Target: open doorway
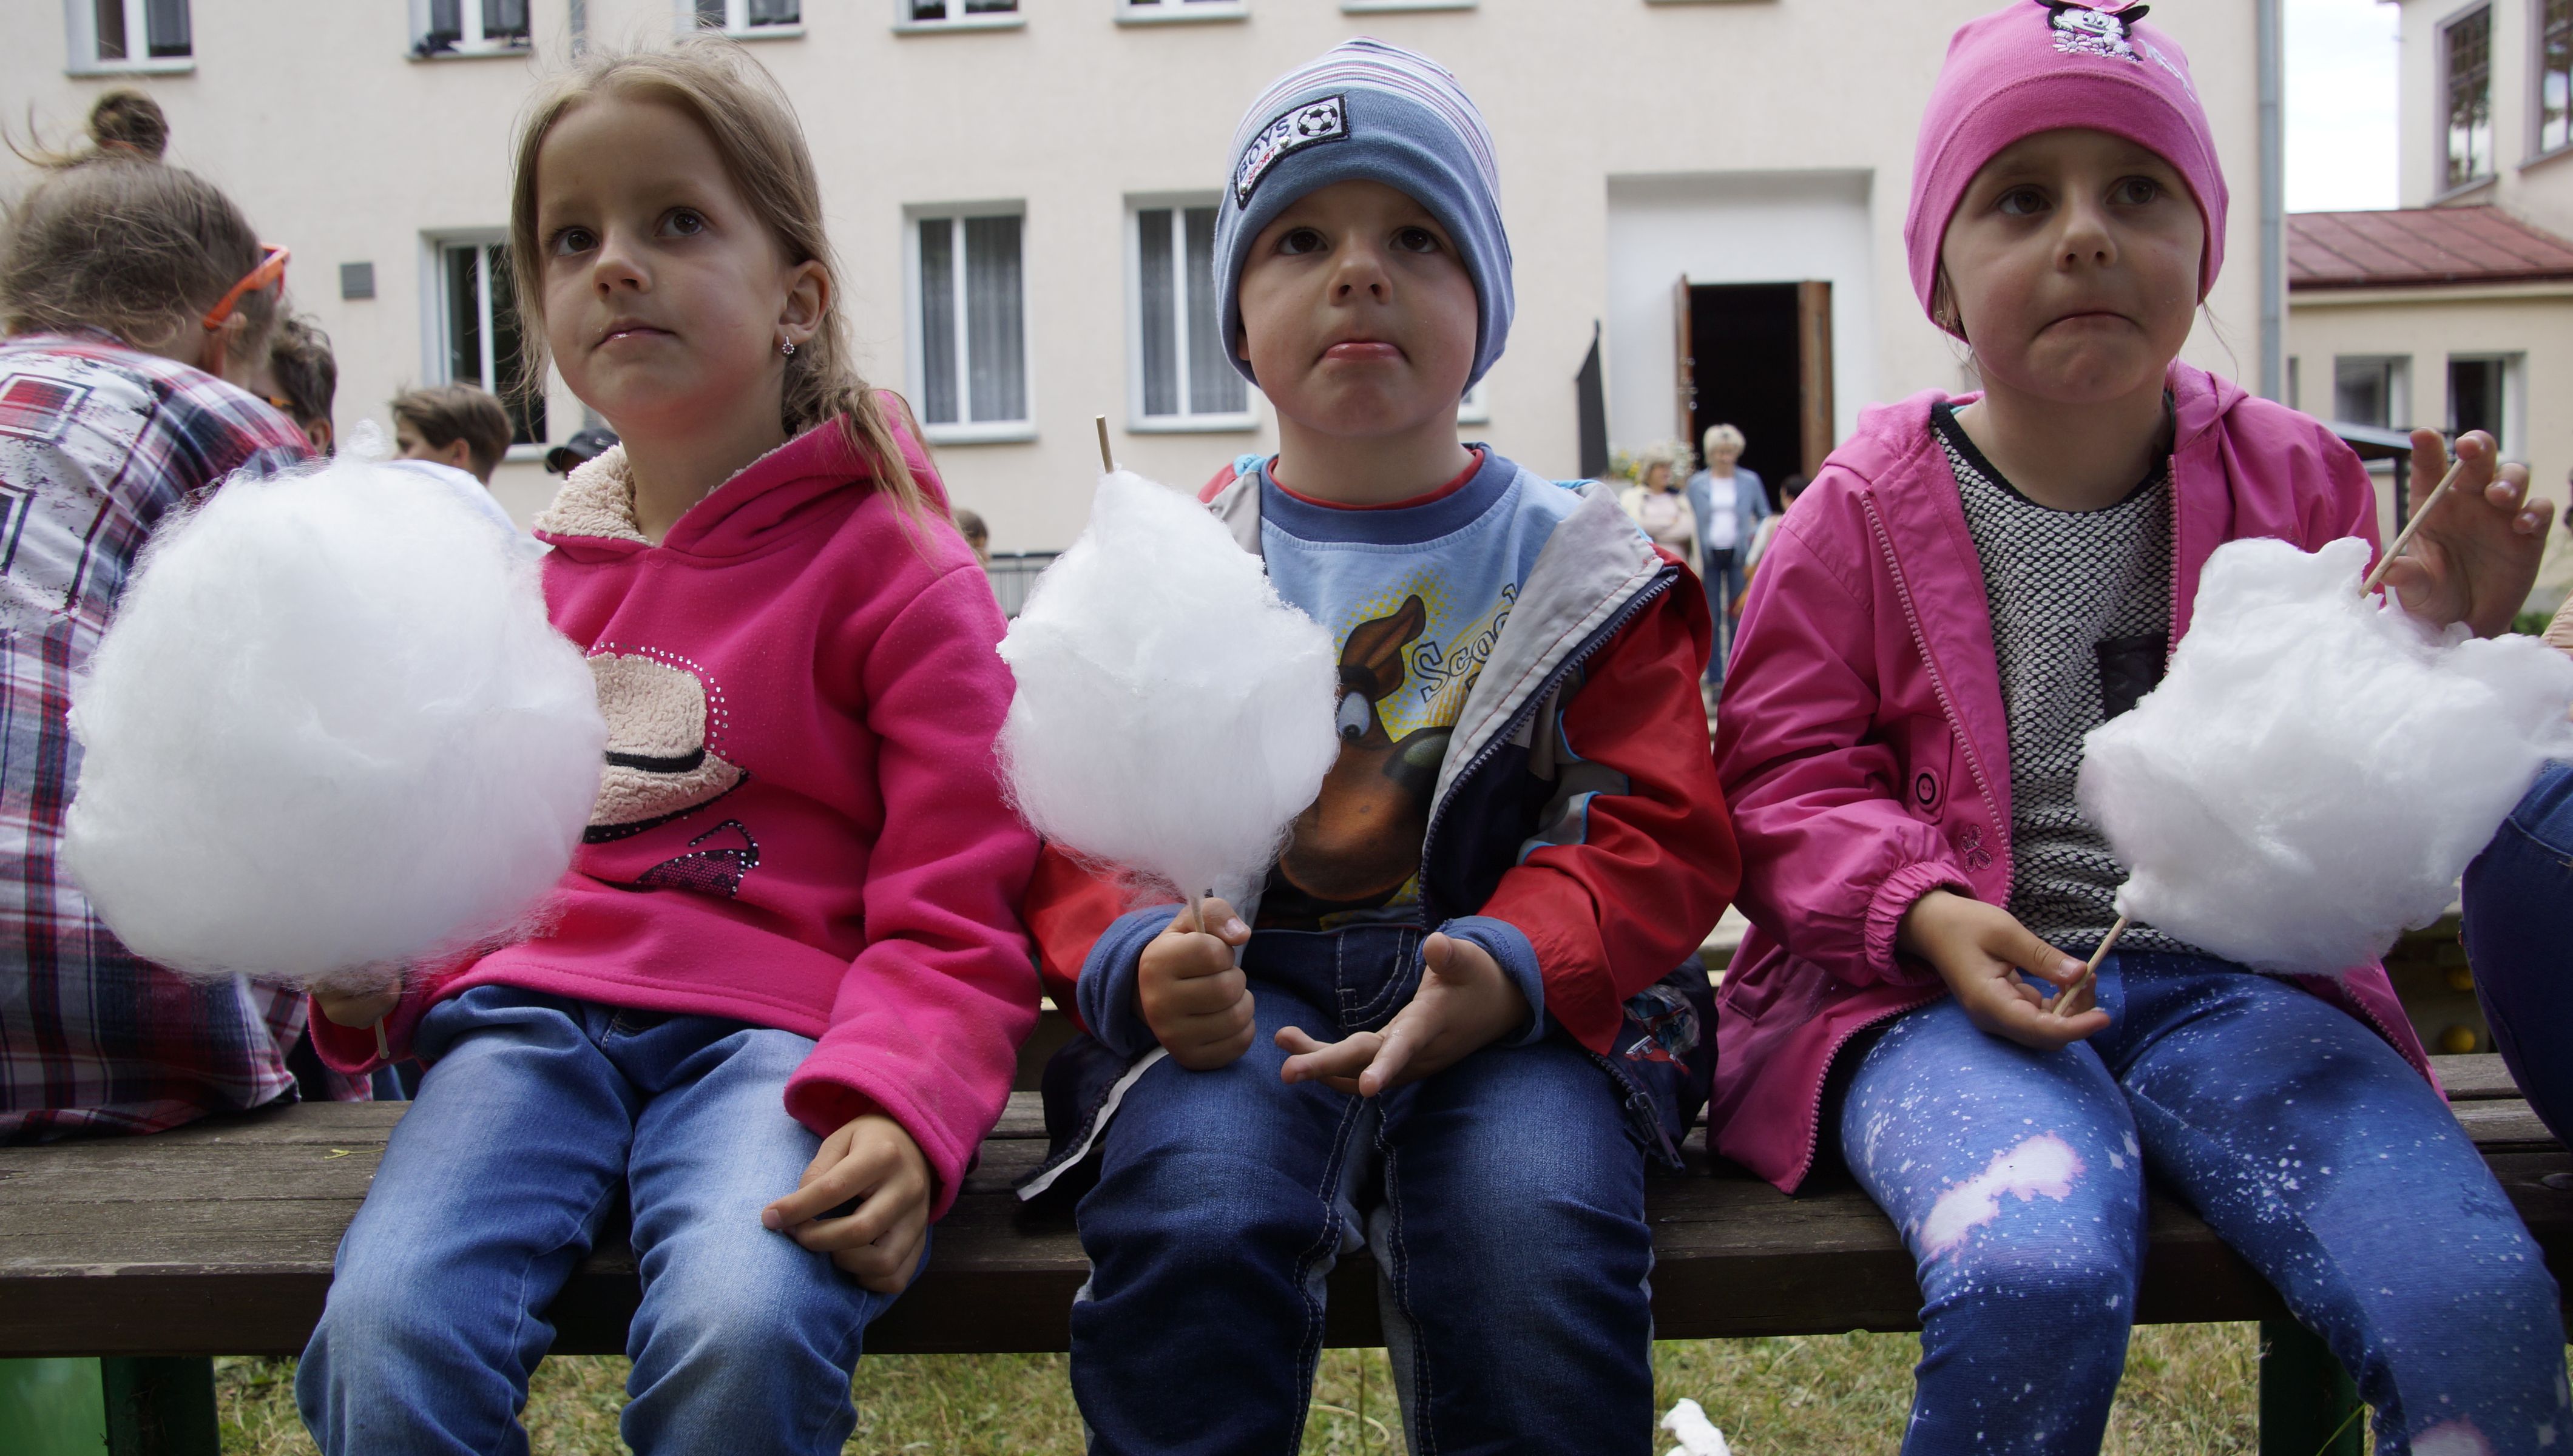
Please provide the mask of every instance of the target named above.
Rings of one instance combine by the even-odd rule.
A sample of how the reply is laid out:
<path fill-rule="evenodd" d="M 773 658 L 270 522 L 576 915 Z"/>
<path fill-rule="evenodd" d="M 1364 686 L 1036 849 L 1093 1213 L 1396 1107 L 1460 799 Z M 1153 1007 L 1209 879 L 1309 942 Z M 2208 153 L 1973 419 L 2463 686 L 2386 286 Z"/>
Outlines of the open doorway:
<path fill-rule="evenodd" d="M 1678 326 L 1678 425 L 1693 448 L 1710 425 L 1727 421 L 1742 430 L 1747 442 L 1742 463 L 1760 474 L 1773 496 L 1786 475 L 1816 473 L 1835 443 L 1831 349 L 1831 284 L 1819 281 L 1766 284 L 1695 285 L 1682 278 L 1673 303 Z"/>

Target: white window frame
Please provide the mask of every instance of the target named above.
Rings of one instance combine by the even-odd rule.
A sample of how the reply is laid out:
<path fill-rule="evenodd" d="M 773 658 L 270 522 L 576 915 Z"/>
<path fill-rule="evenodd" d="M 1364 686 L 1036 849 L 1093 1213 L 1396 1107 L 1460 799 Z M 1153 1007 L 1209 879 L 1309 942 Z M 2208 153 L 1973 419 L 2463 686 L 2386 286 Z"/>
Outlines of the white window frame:
<path fill-rule="evenodd" d="M 1144 329 L 1144 287 L 1141 269 L 1141 213 L 1156 210 L 1171 210 L 1175 265 L 1186 268 L 1185 210 L 1220 206 L 1221 193 L 1138 194 L 1127 199 L 1124 233 L 1126 296 L 1128 411 L 1127 429 L 1131 433 L 1189 433 L 1240 432 L 1258 428 L 1257 389 L 1246 381 L 1245 405 L 1241 410 L 1152 415 L 1145 413 Z M 1185 278 L 1181 280 L 1181 297 L 1174 301 L 1175 361 L 1183 399 L 1189 393 Z"/>
<path fill-rule="evenodd" d="M 1461 425 L 1487 425 L 1491 419 L 1488 396 L 1488 377 L 1476 380 L 1461 396 L 1457 411 L 1457 422 Z"/>
<path fill-rule="evenodd" d="M 98 53 L 98 39 L 93 0 L 63 0 L 68 48 L 66 74 L 77 76 L 125 74 L 177 74 L 191 72 L 197 67 L 193 49 L 193 0 L 190 6 L 191 54 L 186 57 L 150 57 L 145 0 L 122 0 L 128 38 L 143 38 L 144 56 L 122 60 L 100 60 Z"/>
<path fill-rule="evenodd" d="M 2344 363 L 2366 363 L 2386 369 L 2386 419 L 2381 427 L 2405 431 L 2412 426 L 2413 357 L 2408 355 L 2355 354 L 2330 356 L 2330 422 L 2366 425 L 2372 421 L 2339 419 L 2339 376 Z"/>
<path fill-rule="evenodd" d="M 482 9 L 480 0 L 458 0 L 459 24 L 463 34 L 452 48 L 435 52 L 421 51 L 430 23 L 431 6 L 429 0 L 411 0 L 412 28 L 412 57 L 419 60 L 438 60 L 494 57 L 524 57 L 532 52 L 533 17 L 531 4 L 530 33 L 525 40 L 487 40 L 482 33 Z"/>
<path fill-rule="evenodd" d="M 957 387 L 960 412 L 970 414 L 969 324 L 966 303 L 966 261 L 962 222 L 976 217 L 1020 217 L 1021 329 L 1023 418 L 1015 420 L 920 422 L 928 441 L 934 444 L 1012 443 L 1036 440 L 1037 402 L 1035 370 L 1037 319 L 1028 302 L 1029 263 L 1034 253 L 1024 200 L 918 205 L 905 207 L 902 253 L 904 264 L 905 335 L 910 397 L 925 409 L 927 390 L 919 230 L 922 223 L 945 220 L 956 226 L 952 286 L 955 292 Z"/>
<path fill-rule="evenodd" d="M 795 23 L 752 25 L 748 23 L 748 0 L 724 0 L 726 19 L 719 31 L 698 26 L 695 0 L 674 0 L 675 26 L 679 34 L 715 33 L 736 40 L 791 39 L 803 37 L 807 28 L 801 18 Z M 821 0 L 802 0 L 798 14 L 816 4 Z"/>
<path fill-rule="evenodd" d="M 894 31 L 904 34 L 924 34 L 1025 28 L 1027 21 L 1025 10 L 1031 0 L 1019 0 L 1019 8 L 1009 12 L 968 14 L 963 12 L 964 0 L 944 0 L 950 12 L 944 19 L 920 20 L 913 17 L 913 0 L 893 0 L 895 14 Z"/>
<path fill-rule="evenodd" d="M 1354 14 L 1427 11 L 1471 10 L 1477 8 L 1478 0 L 1341 0 L 1339 8 L 1343 13 Z"/>
<path fill-rule="evenodd" d="M 2460 196 L 2492 183 L 2500 169 L 2499 145 L 2501 134 L 2496 113 L 2498 71 L 2496 50 L 2499 37 L 2492 0 L 2476 0 L 2440 20 L 2435 27 L 2435 94 L 2437 99 L 2434 200 Z M 2481 12 L 2485 20 L 2485 45 L 2484 80 L 2487 146 L 2494 154 L 2488 157 L 2486 171 L 2462 180 L 2450 180 L 2452 125 L 2454 98 L 2451 91 L 2453 31 Z"/>
<path fill-rule="evenodd" d="M 1122 26 L 1222 22 L 1247 20 L 1250 15 L 1250 0 L 1112 0 L 1116 8 L 1116 23 Z"/>
<path fill-rule="evenodd" d="M 426 285 L 421 291 L 423 356 L 421 378 L 431 383 L 469 382 L 498 395 L 498 364 L 490 283 L 490 246 L 507 242 L 506 230 L 494 228 L 423 234 L 422 267 Z M 476 249 L 476 280 L 479 302 L 482 378 L 457 380 L 449 367 L 451 349 L 445 256 L 449 250 L 468 247 Z M 540 461 L 550 446 L 557 411 L 546 397 L 545 439 L 532 442 L 512 441 L 504 455 L 506 462 Z"/>

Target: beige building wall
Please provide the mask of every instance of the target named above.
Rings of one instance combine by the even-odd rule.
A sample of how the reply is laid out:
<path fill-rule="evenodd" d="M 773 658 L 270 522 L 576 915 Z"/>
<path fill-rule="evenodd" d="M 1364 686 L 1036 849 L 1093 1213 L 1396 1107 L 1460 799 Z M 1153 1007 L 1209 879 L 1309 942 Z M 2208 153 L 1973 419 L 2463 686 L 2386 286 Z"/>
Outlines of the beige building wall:
<path fill-rule="evenodd" d="M 2496 203 L 2556 233 L 2573 236 L 2573 146 L 2541 149 L 2537 33 L 2545 0 L 2397 0 L 2400 6 L 2400 206 L 2420 207 L 2446 203 Z M 2493 170 L 2486 179 L 2455 188 L 2446 185 L 2444 140 L 2446 32 L 2451 25 L 2478 11 L 2489 11 Z"/>
<path fill-rule="evenodd" d="M 2527 396 L 2529 382 L 2573 379 L 2573 284 L 2546 284 L 2476 289 L 2432 290 L 2307 291 L 2291 295 L 2289 338 L 2301 395 L 2300 406 L 2322 418 L 2332 416 L 2332 363 L 2335 356 L 2396 356 L 2410 359 L 2407 417 L 2432 424 L 2448 419 L 2446 360 L 2452 356 L 2502 357 L 2513 362 L 2502 445 L 2505 456 L 2530 463 L 2535 492 L 2556 502 L 2560 519 L 2567 505 L 2567 470 L 2573 468 L 2573 413 Z M 2540 585 L 2547 600 L 2559 599 L 2573 582 L 2573 542 L 2561 528 L 2553 530 Z M 2380 526 L 2390 535 L 2393 523 L 2390 472 L 2379 472 Z"/>
<path fill-rule="evenodd" d="M 907 338 L 906 209 L 959 202 L 1023 205 L 1032 438 L 938 448 L 955 500 L 985 514 L 1000 550 L 1060 548 L 1079 530 L 1097 463 L 1090 417 L 1109 414 L 1123 461 L 1171 482 L 1197 482 L 1237 453 L 1272 448 L 1276 433 L 1256 400 L 1250 429 L 1146 434 L 1129 428 L 1128 200 L 1215 194 L 1238 112 L 1271 76 L 1355 33 L 1423 49 L 1456 72 L 1485 110 L 1497 140 L 1519 294 L 1510 351 L 1487 381 L 1488 421 L 1468 430 L 1542 471 L 1569 475 L 1578 464 L 1574 377 L 1598 322 L 1605 330 L 1611 428 L 1619 445 L 1673 427 L 1672 288 L 1680 271 L 1700 282 L 1834 280 L 1837 425 L 1845 430 L 1862 403 L 1962 381 L 1962 358 L 1913 302 L 1900 238 L 1916 128 L 1951 30 L 1996 0 L 1483 0 L 1478 4 L 1256 0 L 1188 9 L 1240 17 L 1186 24 L 1119 24 L 1123 0 L 1028 0 L 1024 25 L 950 32 L 898 29 L 894 0 L 806 0 L 800 34 L 752 43 L 798 105 L 823 177 L 846 298 L 868 366 L 879 382 L 914 389 Z M 296 250 L 290 286 L 339 347 L 342 428 L 375 417 L 396 386 L 428 377 L 428 239 L 496 232 L 504 220 L 510 128 L 535 79 L 569 52 L 570 0 L 533 0 L 535 55 L 414 61 L 405 0 L 194 0 L 196 57 L 188 71 L 130 78 L 68 76 L 65 0 L 0 0 L 0 94 L 16 127 L 30 109 L 47 138 L 72 136 L 94 95 L 127 78 L 158 96 L 175 126 L 172 156 L 230 189 L 268 238 Z M 2188 357 L 2237 378 L 2257 378 L 2256 87 L 2252 4 L 2161 5 L 2154 15 L 2189 51 L 2235 197 L 2226 268 Z M 586 0 L 591 43 L 654 42 L 674 31 L 672 0 Z M 543 501 L 550 481 L 524 461 L 506 465 L 497 490 L 522 520 Z M 376 299 L 342 301 L 337 269 L 356 260 L 375 264 Z M 555 398 L 550 430 L 557 440 L 580 423 L 577 402 Z"/>

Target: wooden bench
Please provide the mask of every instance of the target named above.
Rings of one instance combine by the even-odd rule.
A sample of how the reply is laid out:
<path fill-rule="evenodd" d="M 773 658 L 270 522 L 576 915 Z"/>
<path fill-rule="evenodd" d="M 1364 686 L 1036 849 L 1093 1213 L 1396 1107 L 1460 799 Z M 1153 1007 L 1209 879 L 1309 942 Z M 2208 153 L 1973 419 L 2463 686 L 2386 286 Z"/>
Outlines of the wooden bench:
<path fill-rule="evenodd" d="M 293 1106 L 216 1119 L 152 1137 L 88 1140 L 0 1151 L 0 1355 L 188 1356 L 298 1353 L 322 1309 L 337 1241 L 361 1202 L 402 1103 Z M 1842 1173 L 1826 1176 L 1792 1199 L 1721 1161 L 1706 1175 L 1654 1179 L 1647 1198 L 1658 1258 L 1652 1280 L 1657 1337 L 1690 1338 L 1917 1329 L 1919 1298 L 1910 1259 L 1887 1219 Z M 1035 1093 L 1017 1092 L 940 1233 L 930 1270 L 868 1333 L 868 1353 L 1064 1351 L 1068 1308 L 1087 1266 L 1069 1222 L 1032 1215 L 1008 1191 L 1046 1146 Z M 2264 1448 L 2312 1456 L 2346 1405 L 2321 1385 L 2337 1368 L 2288 1320 L 2274 1292 L 2186 1209 L 2156 1193 L 2139 1320 L 2149 1323 L 2269 1320 L 2280 1352 L 2264 1362 Z M 2456 1111 L 2541 1243 L 2560 1280 L 2573 1281 L 2573 1157 L 2533 1116 L 2495 1056 L 2438 1058 Z M 618 1235 L 582 1263 L 552 1310 L 559 1353 L 619 1353 L 637 1292 L 632 1256 Z M 1334 1346 L 1379 1345 L 1372 1261 L 1344 1259 L 1332 1277 L 1326 1338 Z M 1705 1166 L 1702 1129 L 1691 1152 Z M 2302 1361 L 2291 1378 L 2276 1361 Z"/>

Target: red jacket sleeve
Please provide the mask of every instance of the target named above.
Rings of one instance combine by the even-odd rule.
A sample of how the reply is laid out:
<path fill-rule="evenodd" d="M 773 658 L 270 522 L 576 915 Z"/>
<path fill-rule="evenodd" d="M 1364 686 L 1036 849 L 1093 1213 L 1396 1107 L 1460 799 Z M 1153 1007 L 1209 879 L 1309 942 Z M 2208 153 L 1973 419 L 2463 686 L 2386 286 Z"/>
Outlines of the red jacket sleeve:
<path fill-rule="evenodd" d="M 1083 965 L 1100 936 L 1129 908 L 1123 887 L 1048 843 L 1041 850 L 1025 903 L 1024 916 L 1036 944 L 1042 986 L 1057 1008 L 1080 1023 L 1076 987 Z"/>
<path fill-rule="evenodd" d="M 1548 1015 L 1584 1046 L 1604 1053 L 1612 1043 L 1627 999 L 1662 978 L 1701 946 L 1739 886 L 1742 865 L 1712 760 L 1699 684 L 1713 632 L 1702 589 L 1686 574 L 1600 648 L 1558 718 L 1563 793 L 1479 913 L 1507 922 L 1525 935 L 1536 953 Z"/>

